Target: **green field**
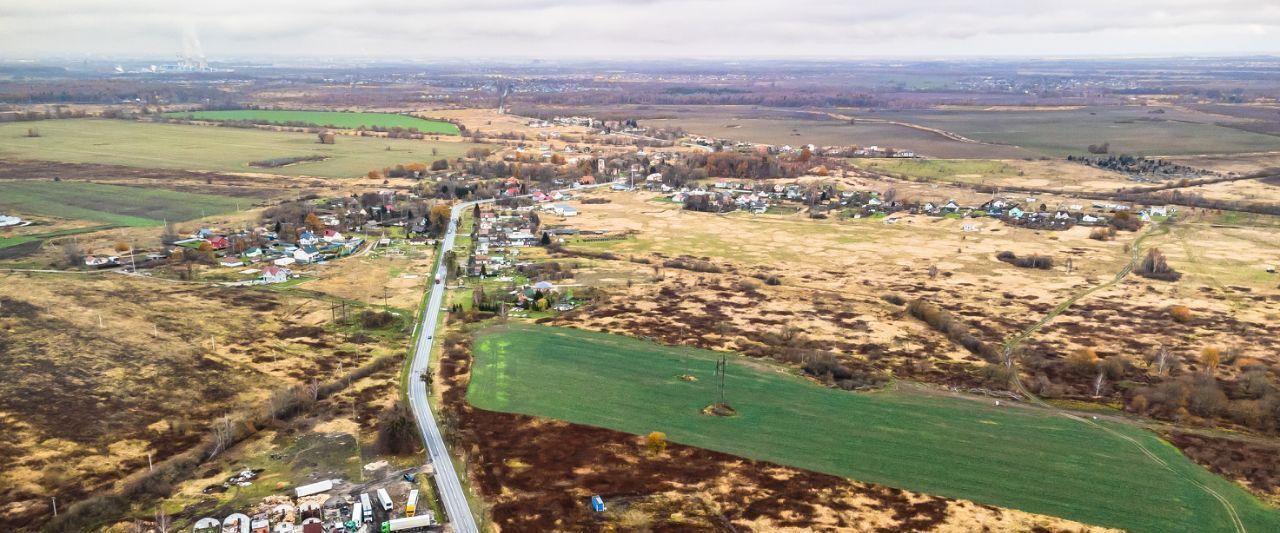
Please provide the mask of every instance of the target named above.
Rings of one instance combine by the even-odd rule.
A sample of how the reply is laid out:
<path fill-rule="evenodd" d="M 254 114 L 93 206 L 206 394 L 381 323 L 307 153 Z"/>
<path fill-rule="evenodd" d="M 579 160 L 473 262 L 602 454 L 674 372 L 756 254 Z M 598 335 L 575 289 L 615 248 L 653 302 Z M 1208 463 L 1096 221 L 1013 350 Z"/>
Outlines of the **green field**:
<path fill-rule="evenodd" d="M 212 121 L 246 121 L 269 124 L 287 124 L 300 123 L 317 126 L 351 129 L 362 127 L 369 128 L 379 127 L 386 128 L 400 127 L 430 134 L 456 135 L 460 133 L 457 126 L 449 122 L 425 119 L 418 117 L 387 113 L 279 110 L 222 110 L 218 111 L 165 112 L 164 116 L 176 118 L 189 118 Z"/>
<path fill-rule="evenodd" d="M 727 375 L 726 400 L 740 412 L 733 418 L 703 416 L 699 411 L 714 400 L 713 352 L 657 345 L 626 337 L 558 328 L 518 325 L 489 329 L 477 337 L 469 400 L 479 408 L 555 418 L 637 434 L 661 430 L 676 442 L 875 483 L 1136 531 L 1232 531 L 1226 508 L 1196 484 L 1210 487 L 1229 501 L 1250 531 L 1280 531 L 1280 514 L 1239 487 L 1190 462 L 1171 446 L 1145 431 L 1124 425 L 1087 423 L 1035 408 L 996 407 L 984 401 L 901 392 L 851 393 L 822 387 L 760 362 L 733 356 Z M 677 379 L 687 371 L 700 378 L 695 383 Z M 1166 467 L 1147 456 L 1134 442 L 1139 443 Z"/>
<path fill-rule="evenodd" d="M 0 181 L 0 208 L 25 213 L 71 219 L 89 220 L 117 226 L 160 226 L 166 221 L 183 221 L 235 210 L 247 201 L 233 198 L 211 195 L 82 182 L 24 181 Z"/>
<path fill-rule="evenodd" d="M 1220 116 L 1169 108 L 1162 113 L 1152 113 L 1156 108 L 1136 106 L 1100 106 L 1068 110 L 1038 111 L 944 111 L 932 110 L 871 113 L 875 117 L 948 130 L 972 139 L 1016 146 L 1051 156 L 1086 155 L 1089 144 L 1109 143 L 1112 154 L 1157 155 L 1220 154 L 1280 151 L 1280 137 L 1244 131 L 1216 124 L 1224 119 Z"/>
<path fill-rule="evenodd" d="M 42 121 L 38 126 L 40 137 L 26 137 L 29 124 L 21 123 L 0 124 L 0 157 L 80 163 L 113 164 L 138 167 L 336 177 L 355 177 L 390 166 L 458 157 L 474 145 L 465 143 L 339 136 L 335 145 L 321 145 L 314 134 L 203 126 L 133 122 L 120 120 L 74 119 Z M 307 155 L 322 155 L 329 159 L 269 169 L 251 167 L 248 162 Z"/>

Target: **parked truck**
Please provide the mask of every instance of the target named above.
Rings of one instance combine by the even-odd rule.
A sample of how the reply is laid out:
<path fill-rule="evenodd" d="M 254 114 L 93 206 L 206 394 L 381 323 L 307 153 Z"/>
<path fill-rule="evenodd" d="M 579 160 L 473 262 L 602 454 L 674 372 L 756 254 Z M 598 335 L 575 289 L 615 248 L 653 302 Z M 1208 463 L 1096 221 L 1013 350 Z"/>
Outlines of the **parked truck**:
<path fill-rule="evenodd" d="M 393 508 L 393 503 L 388 493 L 385 488 L 379 488 L 376 492 L 379 503 L 385 512 L 390 513 Z"/>
<path fill-rule="evenodd" d="M 363 523 L 373 523 L 373 509 L 371 500 L 368 493 L 361 493 L 360 497 L 363 513 Z"/>
<path fill-rule="evenodd" d="M 393 519 L 382 523 L 381 530 L 382 533 L 387 533 L 399 531 L 412 531 L 423 530 L 432 526 L 436 525 L 431 512 L 420 516 Z"/>
<path fill-rule="evenodd" d="M 416 506 L 419 494 L 418 489 L 413 489 L 409 491 L 406 501 L 405 510 L 405 517 L 414 517 L 416 514 Z"/>

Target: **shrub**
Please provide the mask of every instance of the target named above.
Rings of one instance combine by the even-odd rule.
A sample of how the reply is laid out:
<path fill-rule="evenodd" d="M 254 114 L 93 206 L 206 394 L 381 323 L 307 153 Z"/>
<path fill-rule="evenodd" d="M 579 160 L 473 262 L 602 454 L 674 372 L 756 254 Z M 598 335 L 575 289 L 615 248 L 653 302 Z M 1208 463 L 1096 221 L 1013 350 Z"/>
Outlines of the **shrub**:
<path fill-rule="evenodd" d="M 1147 398 L 1141 394 L 1137 394 L 1129 401 L 1129 407 L 1132 412 L 1140 413 L 1141 414 L 1146 412 L 1149 406 Z"/>
<path fill-rule="evenodd" d="M 1187 324 L 1190 321 L 1192 314 L 1190 309 L 1183 305 L 1174 305 L 1169 308 L 1168 312 L 1175 322 Z"/>
<path fill-rule="evenodd" d="M 1114 239 L 1116 230 L 1113 228 L 1107 228 L 1099 227 L 1094 229 L 1089 233 L 1089 238 L 1094 240 L 1105 241 Z"/>
<path fill-rule="evenodd" d="M 658 431 L 654 431 L 646 436 L 646 445 L 649 452 L 655 455 L 659 455 L 665 452 L 668 446 L 666 433 Z"/>
<path fill-rule="evenodd" d="M 673 268 L 687 270 L 704 273 L 720 273 L 724 270 L 719 266 L 707 261 L 684 257 L 664 261 L 663 266 L 669 268 Z"/>
<path fill-rule="evenodd" d="M 419 446 L 419 439 L 415 422 L 408 409 L 401 402 L 396 402 L 380 414 L 378 421 L 378 431 L 375 443 L 379 454 L 403 455 L 416 452 Z"/>
<path fill-rule="evenodd" d="M 1081 348 L 1070 353 L 1066 358 L 1064 362 L 1068 370 L 1080 374 L 1091 375 L 1097 368 L 1099 360 L 1095 350 L 1091 348 Z"/>
<path fill-rule="evenodd" d="M 1216 380 L 1210 376 L 1198 375 L 1194 379 L 1187 405 L 1187 409 L 1193 414 L 1207 418 L 1214 417 L 1222 413 L 1228 405 L 1228 398 L 1218 385 Z"/>
<path fill-rule="evenodd" d="M 1109 223 L 1113 229 L 1129 231 L 1135 231 L 1141 228 L 1142 224 L 1141 220 L 1130 213 L 1126 211 L 1120 211 L 1115 214 Z"/>
<path fill-rule="evenodd" d="M 1201 361 L 1205 367 L 1205 371 L 1214 372 L 1221 361 L 1221 354 L 1219 349 L 1215 347 L 1205 347 L 1201 353 Z"/>
<path fill-rule="evenodd" d="M 1019 257 L 1011 251 L 1002 251 L 995 256 L 999 260 L 1021 268 L 1051 269 L 1054 263 L 1052 258 L 1047 256 L 1034 255 Z"/>
<path fill-rule="evenodd" d="M 1124 377 L 1129 365 L 1127 360 L 1120 356 L 1111 356 L 1103 360 L 1101 364 L 1101 369 L 1107 378 L 1113 381 L 1119 380 Z"/>
<path fill-rule="evenodd" d="M 366 310 L 361 312 L 360 317 L 360 321 L 364 328 L 375 329 L 384 327 L 392 323 L 394 316 L 390 312 L 384 311 L 378 311 Z"/>
<path fill-rule="evenodd" d="M 890 293 L 890 294 L 881 295 L 881 299 L 893 305 L 901 306 L 906 303 L 905 299 L 901 295 Z"/>
<path fill-rule="evenodd" d="M 1176 272 L 1173 268 L 1169 266 L 1165 257 L 1158 249 L 1152 248 L 1148 252 L 1146 257 L 1135 271 L 1139 275 L 1146 278 L 1167 281 L 1176 281 L 1181 278 L 1181 273 Z"/>
<path fill-rule="evenodd" d="M 972 353 L 981 357 L 988 362 L 998 362 L 1000 358 L 999 351 L 975 337 L 966 325 L 956 320 L 944 310 L 926 301 L 917 299 L 909 303 L 906 310 L 913 316 L 923 321 L 936 331 L 943 333 L 951 340 L 961 345 Z"/>

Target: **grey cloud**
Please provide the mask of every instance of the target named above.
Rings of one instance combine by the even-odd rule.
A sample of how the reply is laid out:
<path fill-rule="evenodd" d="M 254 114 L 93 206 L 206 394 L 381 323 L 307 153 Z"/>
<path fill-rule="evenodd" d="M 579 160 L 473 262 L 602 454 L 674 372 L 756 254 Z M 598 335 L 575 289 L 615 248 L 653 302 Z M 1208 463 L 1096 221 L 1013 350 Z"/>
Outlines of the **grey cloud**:
<path fill-rule="evenodd" d="M 476 0 L 465 2 L 427 2 L 411 0 L 236 0 L 206 1 L 142 0 L 123 2 L 84 0 L 4 0 L 0 6 L 0 58 L 52 55 L 172 55 L 180 45 L 183 27 L 196 27 L 209 57 L 252 56 L 333 56 L 372 55 L 390 58 L 455 57 L 770 57 L 1028 55 L 1280 53 L 1280 6 L 1269 0 L 1076 0 L 1069 2 L 900 0 L 895 2 L 858 2 L 846 0 L 644 0 Z"/>

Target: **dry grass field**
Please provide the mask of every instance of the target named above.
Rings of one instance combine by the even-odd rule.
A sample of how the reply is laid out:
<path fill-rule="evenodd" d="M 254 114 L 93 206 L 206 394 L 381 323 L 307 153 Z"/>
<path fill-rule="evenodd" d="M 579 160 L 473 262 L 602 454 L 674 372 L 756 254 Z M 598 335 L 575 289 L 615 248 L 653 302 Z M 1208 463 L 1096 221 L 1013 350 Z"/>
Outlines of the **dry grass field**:
<path fill-rule="evenodd" d="M 259 410 L 273 393 L 283 387 L 326 380 L 377 357 L 401 355 L 408 340 L 404 332 L 365 331 L 331 322 L 331 302 L 302 293 L 214 287 L 202 284 L 127 277 L 111 273 L 50 275 L 7 273 L 0 282 L 0 360 L 4 360 L 0 412 L 11 437 L 0 451 L 0 485 L 6 505 L 0 509 L 0 522 L 19 527 L 31 525 L 47 512 L 47 495 L 56 494 L 67 505 L 145 467 L 148 453 L 158 462 L 183 451 L 207 436 L 207 424 L 224 414 Z"/>
<path fill-rule="evenodd" d="M 466 126 L 469 131 L 475 132 L 524 134 L 532 140 L 540 134 L 549 134 L 554 133 L 578 135 L 590 132 L 589 128 L 578 126 L 556 126 L 545 128 L 533 128 L 528 126 L 528 119 L 519 115 L 505 114 L 500 114 L 494 109 L 442 109 L 422 110 L 415 113 L 419 116 L 455 120 Z"/>
<path fill-rule="evenodd" d="M 1086 155 L 1089 144 L 1110 143 L 1111 153 L 1137 155 L 1185 155 L 1272 152 L 1280 148 L 1280 137 L 1247 131 L 1237 128 L 1246 121 L 1173 106 L 1127 106 L 1093 106 L 1052 110 L 989 111 L 985 110 L 893 110 L 868 113 L 873 117 L 936 128 L 960 134 L 972 139 L 1018 147 L 1037 154 L 1064 156 L 1068 154 Z"/>
<path fill-rule="evenodd" d="M 1138 185 L 1121 174 L 1059 159 L 1045 160 L 952 160 L 930 159 L 850 159 L 856 167 L 910 179 L 923 179 L 946 183 L 1002 187 L 1013 186 L 1061 191 L 1065 193 L 1086 192 L 1114 192 L 1118 189 Z"/>
<path fill-rule="evenodd" d="M 517 111 L 528 113 L 541 112 L 570 115 L 585 114 L 604 119 L 631 118 L 641 120 L 641 126 L 655 128 L 680 128 L 692 134 L 757 143 L 797 146 L 810 143 L 820 146 L 874 145 L 912 150 L 931 157 L 988 159 L 1030 157 L 1037 154 L 1015 147 L 990 144 L 960 142 L 928 130 L 876 121 L 850 122 L 836 119 L 824 113 L 748 106 L 672 106 L 634 105 L 603 108 L 537 108 Z"/>
<path fill-rule="evenodd" d="M 1002 343 L 1054 312 L 1055 306 L 1099 286 L 1014 349 L 1020 376 L 1031 392 L 1062 405 L 1155 414 L 1132 402 L 1162 380 L 1151 355 L 1162 345 L 1184 376 L 1212 371 L 1233 402 L 1227 411 L 1202 410 L 1174 417 L 1183 424 L 1207 426 L 1249 423 L 1247 383 L 1280 370 L 1275 320 L 1280 317 L 1280 278 L 1265 269 L 1280 264 L 1280 243 L 1273 238 L 1280 218 L 1185 208 L 1172 222 L 1137 233 L 1120 232 L 1114 241 L 1089 239 L 1089 227 L 1056 232 L 1012 228 L 995 219 L 954 220 L 910 215 L 858 220 L 811 220 L 804 216 L 694 213 L 641 194 L 600 193 L 612 202 L 583 206 L 572 224 L 580 228 L 633 232 L 628 238 L 587 242 L 568 239 L 559 255 L 588 260 L 579 277 L 607 283 L 605 300 L 553 319 L 550 323 L 654 339 L 662 343 L 728 350 L 808 366 L 815 352 L 828 352 L 854 373 L 853 387 L 882 371 L 904 378 L 974 390 L 1006 388 L 1008 378 L 982 350 L 966 349 L 909 314 L 901 304 L 918 298 L 936 305 L 997 354 Z M 1271 500 L 1280 495 L 1280 473 L 1238 453 L 1240 442 L 1211 441 L 1218 453 L 1242 459 L 1210 466 Z M 1130 275 L 1116 285 L 1107 285 L 1130 262 L 1134 246 L 1159 249 L 1183 279 L 1172 283 Z M 964 197 L 962 192 L 927 183 L 885 183 L 855 175 L 837 178 L 845 187 L 896 187 L 900 198 L 915 194 Z M 1055 259 L 1050 270 L 1021 269 L 994 259 L 1005 250 L 1021 255 L 1041 254 Z M 1072 363 L 1081 351 L 1112 366 L 1103 380 L 1097 381 L 1098 363 Z M 1208 369 L 1201 354 L 1209 347 L 1224 354 L 1220 365 Z M 1180 322 L 1169 313 L 1174 306 L 1187 306 L 1192 318 Z M 977 232 L 960 231 L 963 224 L 976 224 Z M 762 283 L 776 275 L 779 285 Z"/>
<path fill-rule="evenodd" d="M 1170 159 L 1185 165 L 1228 173 L 1246 174 L 1273 169 L 1280 169 L 1280 152 L 1265 152 L 1252 154 L 1208 155 L 1174 157 Z"/>
<path fill-rule="evenodd" d="M 625 240 L 567 243 L 566 250 L 616 254 L 619 263 L 643 269 L 631 276 L 632 286 L 613 286 L 610 301 L 560 323 L 662 339 L 667 342 L 773 356 L 783 335 L 799 347 L 823 347 L 841 353 L 851 364 L 877 368 L 893 368 L 910 375 L 964 384 L 982 383 L 970 370 L 983 365 L 979 357 L 955 345 L 920 322 L 904 316 L 902 305 L 888 302 L 885 298 L 922 299 L 940 305 L 968 324 L 980 340 L 997 346 L 1006 337 L 1028 326 L 1058 302 L 1119 270 L 1128 259 L 1123 250 L 1128 233 L 1111 242 L 1088 239 L 1089 229 L 1080 227 L 1064 232 L 1041 232 L 1009 227 L 995 219 L 967 221 L 918 216 L 894 216 L 890 225 L 883 219 L 813 221 L 801 215 L 716 215 L 690 212 L 637 195 L 605 193 L 612 203 L 586 206 L 574 224 L 580 228 L 636 232 Z M 1049 271 L 1019 269 L 994 259 L 996 254 L 1008 250 L 1020 255 L 1039 254 L 1053 256 L 1057 265 Z M 684 255 L 718 265 L 720 275 L 662 266 Z M 781 281 L 777 286 L 764 285 L 760 280 L 773 275 Z M 924 193 L 938 193 L 926 184 L 914 184 Z M 978 231 L 962 232 L 963 224 L 977 224 Z M 938 277 L 930 279 L 929 267 L 937 266 Z M 1074 265 L 1070 274 L 1064 268 L 1068 258 Z M 912 188 L 902 187 L 899 194 L 913 194 Z"/>
<path fill-rule="evenodd" d="M 1280 200 L 1280 177 L 1273 178 L 1233 181 L 1192 187 L 1183 189 L 1183 194 L 1193 194 L 1201 196 L 1207 199 L 1232 201 L 1247 204 L 1255 204 L 1276 205 Z"/>

